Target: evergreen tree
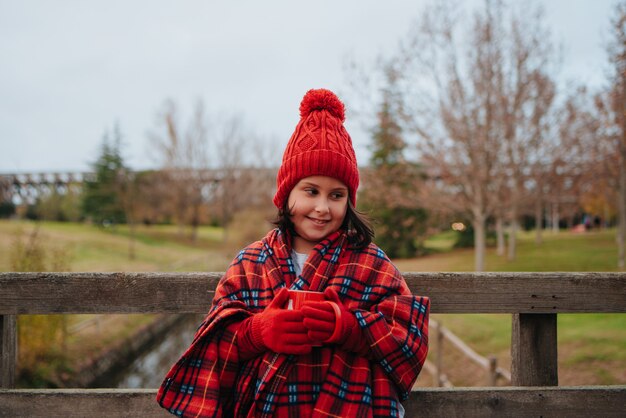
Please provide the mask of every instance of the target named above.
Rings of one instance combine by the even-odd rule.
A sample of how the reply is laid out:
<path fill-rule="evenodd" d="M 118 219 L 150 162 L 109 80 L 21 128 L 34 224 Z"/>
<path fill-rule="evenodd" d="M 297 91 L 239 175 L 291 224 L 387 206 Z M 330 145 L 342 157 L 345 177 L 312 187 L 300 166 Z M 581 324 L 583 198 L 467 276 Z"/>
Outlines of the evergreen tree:
<path fill-rule="evenodd" d="M 406 146 L 405 142 L 402 138 L 402 129 L 397 120 L 392 108 L 389 97 L 385 97 L 382 102 L 380 111 L 378 113 L 378 123 L 373 130 L 373 135 L 372 156 L 369 163 L 376 169 L 388 168 L 400 165 L 404 163 L 404 159 L 403 152 Z"/>
<path fill-rule="evenodd" d="M 403 138 L 403 130 L 400 124 L 400 119 L 402 112 L 401 105 L 395 90 L 395 80 L 393 68 L 388 67 L 386 73 L 388 85 L 383 91 L 382 99 L 377 116 L 377 123 L 372 132 L 372 139 L 370 169 L 367 175 L 367 185 L 362 194 L 362 205 L 374 219 L 377 244 L 392 258 L 406 258 L 415 256 L 419 249 L 419 242 L 425 233 L 427 213 L 418 203 L 417 192 L 421 178 L 420 170 L 417 165 L 406 160 L 404 155 L 407 145 Z"/>
<path fill-rule="evenodd" d="M 122 193 L 124 186 L 127 171 L 121 153 L 121 135 L 118 125 L 114 130 L 114 139 L 110 142 L 108 133 L 104 134 L 99 157 L 91 166 L 94 174 L 92 179 L 85 180 L 82 207 L 83 215 L 98 224 L 105 224 L 110 223 L 117 224 L 126 222 L 126 218 Z"/>

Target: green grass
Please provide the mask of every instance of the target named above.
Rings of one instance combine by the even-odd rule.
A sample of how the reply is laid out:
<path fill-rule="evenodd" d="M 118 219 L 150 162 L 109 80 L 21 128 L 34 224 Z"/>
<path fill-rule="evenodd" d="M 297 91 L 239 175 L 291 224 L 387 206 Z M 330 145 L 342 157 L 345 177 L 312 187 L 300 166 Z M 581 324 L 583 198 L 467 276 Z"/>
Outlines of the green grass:
<path fill-rule="evenodd" d="M 428 250 L 432 250 L 440 252 L 446 252 L 452 250 L 457 238 L 457 234 L 454 230 L 450 230 L 432 236 L 425 240 L 424 245 Z"/>
<path fill-rule="evenodd" d="M 559 351 L 560 384 L 626 384 L 626 314 L 559 314 L 557 323 Z M 486 256 L 486 271 L 617 271 L 617 249 L 614 229 L 581 233 L 561 231 L 558 235 L 548 231 L 543 234 L 543 244 L 536 245 L 534 232 L 521 232 L 518 236 L 518 253 L 516 259 L 512 261 L 497 255 L 494 248 L 488 248 Z M 451 330 L 482 355 L 495 355 L 505 367 L 510 368 L 511 315 L 461 314 L 439 314 L 432 317 Z M 471 249 L 452 250 L 453 232 L 447 232 L 426 241 L 427 247 L 445 252 L 408 260 L 393 260 L 401 271 L 472 271 L 474 267 L 474 255 Z"/>
<path fill-rule="evenodd" d="M 52 222 L 40 222 L 39 227 L 39 235 L 46 249 L 61 249 L 67 255 L 71 271 L 223 271 L 234 255 L 223 249 L 221 228 L 211 227 L 199 227 L 198 238 L 194 243 L 189 239 L 187 230 L 185 236 L 179 236 L 176 226 L 137 226 L 134 245 L 135 259 L 129 259 L 129 231 L 125 225 L 112 228 L 104 228 L 83 224 Z M 21 236 L 22 241 L 27 241 L 30 233 L 35 227 L 35 223 L 26 221 L 11 221 L 1 220 L 0 225 L 0 246 L 5 250 L 0 252 L 0 271 L 11 271 L 11 248 Z"/>
<path fill-rule="evenodd" d="M 460 335 L 464 328 L 470 326 L 472 331 L 466 334 L 463 339 L 466 343 L 473 347 L 481 347 L 481 351 L 485 353 L 499 353 L 508 350 L 510 345 L 511 331 L 511 316 L 507 314 L 477 314 L 473 315 L 449 314 L 440 314 L 432 316 L 445 327 Z"/>
<path fill-rule="evenodd" d="M 516 260 L 507 261 L 506 257 L 496 255 L 496 248 L 487 248 L 485 260 L 486 271 L 617 271 L 617 250 L 614 230 L 595 231 L 581 234 L 564 231 L 557 234 L 548 231 L 543 234 L 543 244 L 537 245 L 534 241 L 534 232 L 523 232 L 518 235 L 518 248 Z M 473 249 L 460 249 L 413 259 L 393 260 L 401 271 L 449 271 L 453 272 L 474 270 L 474 254 Z M 444 233 L 441 237 L 437 236 L 426 241 L 427 248 L 450 248 L 450 233 Z"/>
<path fill-rule="evenodd" d="M 568 364 L 571 364 L 592 359 L 617 360 L 626 362 L 626 315 L 622 314 L 563 314 L 558 316 L 558 335 L 561 343 L 579 347 L 574 354 L 568 360 Z"/>
<path fill-rule="evenodd" d="M 219 227 L 205 226 L 198 227 L 196 241 L 191 241 L 190 236 L 191 232 L 188 227 L 182 230 L 182 235 L 178 227 L 174 225 L 155 225 L 151 226 L 139 225 L 136 229 L 135 239 L 143 243 L 150 245 L 162 245 L 169 241 L 173 241 L 183 245 L 190 245 L 197 247 L 215 248 L 217 244 L 220 244 L 223 236 L 223 229 Z M 128 225 L 120 225 L 111 230 L 112 233 L 128 238 L 131 234 Z"/>

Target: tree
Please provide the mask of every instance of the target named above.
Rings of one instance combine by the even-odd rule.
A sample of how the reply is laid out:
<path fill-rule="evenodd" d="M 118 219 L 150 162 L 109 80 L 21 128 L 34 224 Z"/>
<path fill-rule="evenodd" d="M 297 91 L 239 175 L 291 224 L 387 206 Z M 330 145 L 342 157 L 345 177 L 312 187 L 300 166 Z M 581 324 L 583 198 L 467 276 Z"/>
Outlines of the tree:
<path fill-rule="evenodd" d="M 110 223 L 117 224 L 126 222 L 126 216 L 123 199 L 120 193 L 120 174 L 126 170 L 121 152 L 121 133 L 117 124 L 114 130 L 114 138 L 110 142 L 108 132 L 104 134 L 99 157 L 91 166 L 94 174 L 94 178 L 85 180 L 83 190 L 82 212 L 84 216 L 101 225 Z"/>
<path fill-rule="evenodd" d="M 388 63 L 385 71 L 386 85 L 381 92 L 382 99 L 376 117 L 376 124 L 372 130 L 372 140 L 370 165 L 364 172 L 364 187 L 360 198 L 362 206 L 374 219 L 377 243 L 392 258 L 407 258 L 415 256 L 418 250 L 418 242 L 425 235 L 427 212 L 420 205 L 419 195 L 421 179 L 421 174 L 418 166 L 406 160 L 404 155 L 407 145 L 403 138 L 403 131 L 399 120 L 402 116 L 401 103 L 397 89 L 397 71 L 392 63 Z"/>
<path fill-rule="evenodd" d="M 499 52 L 493 45 L 492 39 L 498 39 L 498 34 L 494 34 L 492 24 L 495 19 L 491 16 L 476 16 L 470 42 L 465 47 L 464 53 L 459 50 L 457 15 L 448 1 L 426 11 L 416 31 L 411 36 L 409 46 L 404 53 L 408 62 L 407 75 L 415 80 L 415 87 L 406 101 L 413 104 L 410 124 L 419 137 L 418 147 L 422 161 L 439 181 L 446 194 L 454 193 L 462 207 L 468 211 L 473 225 L 475 241 L 475 270 L 480 271 L 484 270 L 485 238 L 486 220 L 492 210 L 494 185 L 496 181 L 495 172 L 496 156 L 500 148 L 497 127 L 494 121 L 497 110 L 497 96 L 493 66 Z"/>
<path fill-rule="evenodd" d="M 185 226 L 190 226 L 190 240 L 195 241 L 197 234 L 197 229 L 201 222 L 201 208 L 205 202 L 203 196 L 204 188 L 213 184 L 211 177 L 209 162 L 209 143 L 208 124 L 202 101 L 196 101 L 193 116 L 186 131 L 182 126 L 178 116 L 176 104 L 172 101 L 167 101 L 157 117 L 158 130 L 149 134 L 156 149 L 157 158 L 162 168 L 162 179 L 166 186 L 164 200 L 168 202 L 175 221 L 178 225 L 179 236 L 183 236 Z"/>
<path fill-rule="evenodd" d="M 551 151 L 550 165 L 546 183 L 550 194 L 549 202 L 552 206 L 553 230 L 558 232 L 558 219 L 564 217 L 570 225 L 576 213 L 580 211 L 582 197 L 586 191 L 593 187 L 597 177 L 602 169 L 598 163 L 598 154 L 594 151 L 600 134 L 598 120 L 594 113 L 592 98 L 584 87 L 579 87 L 568 94 L 558 111 L 558 145 Z"/>
<path fill-rule="evenodd" d="M 220 180 L 215 189 L 216 211 L 219 219 L 223 226 L 223 242 L 229 241 L 230 227 L 235 218 L 237 213 L 247 208 L 253 208 L 263 214 L 273 211 L 272 194 L 274 190 L 276 174 L 275 167 L 280 165 L 280 155 L 275 152 L 275 147 L 264 145 L 260 139 L 246 128 L 243 118 L 238 115 L 221 118 L 218 124 L 219 131 L 216 140 L 218 161 L 216 167 L 220 175 Z M 242 223 L 237 220 L 240 228 Z"/>
<path fill-rule="evenodd" d="M 195 240 L 198 226 L 212 215 L 224 226 L 224 240 L 227 240 L 228 226 L 236 212 L 259 202 L 259 196 L 271 189 L 267 184 L 267 178 L 276 179 L 271 174 L 268 178 L 267 164 L 273 163 L 275 154 L 267 158 L 266 153 L 273 152 L 271 147 L 261 148 L 262 144 L 246 129 L 242 118 L 236 115 L 222 118 L 213 116 L 209 118 L 201 101 L 196 102 L 193 116 L 185 130 L 179 118 L 175 103 L 169 100 L 157 117 L 158 129 L 150 134 L 161 166 L 161 180 L 166 185 L 164 200 L 170 204 L 165 210 L 171 213 L 174 220 L 179 226 L 179 233 L 182 237 L 186 225 L 191 229 L 190 239 Z M 271 198 L 263 200 L 271 203 Z"/>
<path fill-rule="evenodd" d="M 613 40 L 609 47 L 610 59 L 613 68 L 611 98 L 612 109 L 614 113 L 614 120 L 613 129 L 609 128 L 610 132 L 614 132 L 614 136 L 619 157 L 618 161 L 619 179 L 618 208 L 618 217 L 619 221 L 618 234 L 618 267 L 623 270 L 626 266 L 625 262 L 626 256 L 626 2 L 622 2 L 616 5 L 616 13 L 612 24 Z"/>
<path fill-rule="evenodd" d="M 612 109 L 612 95 L 609 89 L 596 93 L 593 99 L 592 112 L 589 117 L 593 119 L 596 128 L 593 134 L 593 141 L 588 148 L 590 156 L 590 162 L 585 169 L 585 176 L 588 184 L 581 201 L 586 212 L 603 217 L 606 223 L 616 219 L 618 226 L 617 242 L 619 247 L 619 173 L 620 169 L 619 142 L 615 136 L 615 131 L 613 127 L 615 123 L 615 116 Z"/>
<path fill-rule="evenodd" d="M 584 205 L 590 211 L 603 212 L 604 218 L 609 218 L 614 211 L 617 215 L 618 228 L 616 238 L 618 246 L 618 268 L 625 269 L 626 247 L 625 243 L 626 237 L 626 1 L 616 4 L 616 12 L 611 23 L 611 39 L 607 46 L 610 64 L 609 85 L 594 96 L 594 105 L 589 117 L 594 123 L 593 140 L 588 147 L 589 162 L 585 169 L 588 184 L 584 196 Z"/>
<path fill-rule="evenodd" d="M 66 191 L 61 191 L 57 188 L 53 188 L 47 193 L 41 195 L 37 200 L 36 205 L 36 209 L 39 215 L 38 218 L 42 220 L 67 221 L 76 222 L 80 220 L 81 212 L 80 214 L 81 198 L 80 193 L 73 187 L 67 187 Z"/>
<path fill-rule="evenodd" d="M 526 197 L 526 184 L 528 179 L 532 177 L 532 169 L 545 161 L 543 152 L 548 138 L 550 109 L 555 95 L 555 82 L 541 69 L 546 64 L 540 60 L 549 54 L 548 47 L 543 51 L 533 47 L 534 39 L 524 40 L 522 34 L 516 33 L 514 37 L 514 58 L 511 67 L 516 69 L 506 78 L 510 84 L 504 88 L 501 96 L 501 105 L 504 110 L 505 132 L 504 139 L 505 143 L 504 164 L 509 180 L 509 218 L 510 226 L 507 260 L 515 260 L 517 231 L 523 203 Z M 530 63 L 533 59 L 539 62 Z"/>
<path fill-rule="evenodd" d="M 529 158 L 526 151 L 529 145 L 542 139 L 542 130 L 530 129 L 543 110 L 550 105 L 552 98 L 541 89 L 550 83 L 545 66 L 550 56 L 547 32 L 542 25 L 542 15 L 536 8 L 524 6 L 530 13 L 510 8 L 504 1 L 486 0 L 484 8 L 475 11 L 467 29 L 462 26 L 461 9 L 452 1 L 438 2 L 426 10 L 400 54 L 405 81 L 404 100 L 409 118 L 408 126 L 417 136 L 420 159 L 439 184 L 443 196 L 456 195 L 456 204 L 461 207 L 472 221 L 475 240 L 475 270 L 484 270 L 487 219 L 499 214 L 507 217 L 513 228 L 510 237 L 514 236 Z"/>
<path fill-rule="evenodd" d="M 163 223 L 171 223 L 173 216 L 171 210 L 171 206 L 168 198 L 171 192 L 167 174 L 159 170 L 146 170 L 134 172 L 134 178 L 136 197 L 134 203 L 137 222 L 141 222 L 147 225 Z"/>
<path fill-rule="evenodd" d="M 219 163 L 220 181 L 216 191 L 216 197 L 218 201 L 219 211 L 219 216 L 224 227 L 224 241 L 228 241 L 228 226 L 237 211 L 241 209 L 245 205 L 247 192 L 251 192 L 245 186 L 246 182 L 245 179 L 249 173 L 243 170 L 244 163 L 243 159 L 246 153 L 249 138 L 243 130 L 243 122 L 240 117 L 234 116 L 223 121 L 221 127 L 218 143 L 217 155 L 219 156 Z"/>

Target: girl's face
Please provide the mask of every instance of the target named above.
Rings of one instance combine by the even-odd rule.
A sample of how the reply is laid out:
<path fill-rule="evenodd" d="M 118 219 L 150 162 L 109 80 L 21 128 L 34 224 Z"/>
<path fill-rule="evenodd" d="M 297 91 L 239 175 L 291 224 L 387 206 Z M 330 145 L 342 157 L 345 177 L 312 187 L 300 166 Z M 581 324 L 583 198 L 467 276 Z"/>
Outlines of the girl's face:
<path fill-rule="evenodd" d="M 325 176 L 312 176 L 300 180 L 292 190 L 288 198 L 288 207 L 290 211 L 290 218 L 293 223 L 297 236 L 294 237 L 293 246 L 294 250 L 300 253 L 307 253 L 318 243 L 328 235 L 336 231 L 341 227 L 347 211 L 349 191 L 344 183 L 334 178 Z"/>

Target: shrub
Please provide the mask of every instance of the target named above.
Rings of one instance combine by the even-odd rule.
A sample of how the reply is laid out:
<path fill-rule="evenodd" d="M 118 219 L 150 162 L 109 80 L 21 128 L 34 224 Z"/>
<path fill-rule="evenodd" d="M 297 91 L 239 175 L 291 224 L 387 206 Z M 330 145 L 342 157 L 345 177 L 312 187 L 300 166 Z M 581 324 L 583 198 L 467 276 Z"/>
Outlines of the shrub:
<path fill-rule="evenodd" d="M 66 360 L 63 355 L 63 349 L 66 339 L 67 317 L 63 315 L 19 315 L 18 320 L 18 378 L 21 385 L 38 387 L 45 386 L 57 386 L 54 382 L 58 373 L 66 368 Z M 46 247 L 36 226 L 25 240 L 23 231 L 19 231 L 10 250 L 10 260 L 12 270 L 18 272 L 64 271 L 69 270 L 69 252 L 64 249 Z"/>

